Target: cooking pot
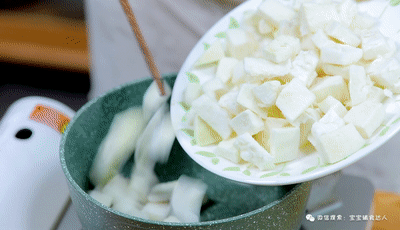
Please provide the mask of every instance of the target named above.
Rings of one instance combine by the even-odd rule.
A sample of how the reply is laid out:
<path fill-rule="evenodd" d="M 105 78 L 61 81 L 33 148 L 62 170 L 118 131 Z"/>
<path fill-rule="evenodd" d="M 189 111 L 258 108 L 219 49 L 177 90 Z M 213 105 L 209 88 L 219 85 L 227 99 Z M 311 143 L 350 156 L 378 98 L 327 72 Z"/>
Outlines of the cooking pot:
<path fill-rule="evenodd" d="M 283 186 L 260 186 L 244 184 L 220 177 L 208 171 L 196 163 L 186 154 L 176 140 L 174 144 L 168 162 L 164 164 L 157 164 L 155 170 L 160 182 L 176 180 L 182 174 L 201 179 L 209 186 L 206 193 L 207 202 L 203 205 L 201 215 L 201 222 L 195 223 L 178 223 L 154 221 L 128 215 L 112 209 L 100 203 L 87 194 L 93 187 L 89 179 L 89 171 L 98 148 L 102 140 L 106 135 L 114 115 L 133 106 L 141 105 L 145 91 L 152 82 L 152 78 L 145 78 L 119 86 L 90 101 L 79 110 L 68 125 L 62 137 L 60 148 L 61 165 L 67 180 L 73 205 L 84 229 L 221 229 L 299 229 L 303 218 L 305 218 L 305 209 L 310 191 L 310 182 Z M 132 156 L 122 170 L 124 176 L 129 177 L 130 169 L 134 161 Z M 177 74 L 168 74 L 163 76 L 172 89 Z"/>

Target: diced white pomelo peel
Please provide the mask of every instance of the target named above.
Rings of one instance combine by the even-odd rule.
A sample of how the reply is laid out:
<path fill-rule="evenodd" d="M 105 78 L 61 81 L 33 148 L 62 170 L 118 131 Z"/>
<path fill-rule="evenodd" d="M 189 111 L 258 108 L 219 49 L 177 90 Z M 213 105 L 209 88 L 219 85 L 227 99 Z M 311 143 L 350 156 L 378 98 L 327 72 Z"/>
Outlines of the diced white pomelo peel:
<path fill-rule="evenodd" d="M 299 11 L 302 4 L 307 2 L 311 2 L 314 0 L 294 0 L 292 3 L 292 7 L 296 10 L 294 11 Z"/>
<path fill-rule="evenodd" d="M 314 80 L 317 76 L 317 72 L 315 71 L 318 64 L 318 59 L 319 61 L 318 55 L 313 51 L 300 51 L 300 52 L 296 57 L 292 63 L 292 68 L 289 74 L 292 78 L 297 78 L 303 81 L 307 87 L 310 87 Z"/>
<path fill-rule="evenodd" d="M 258 11 L 263 19 L 264 19 L 268 22 L 275 27 L 279 27 L 280 22 L 285 20 L 289 21 L 293 19 L 296 15 L 294 10 L 290 7 L 286 6 L 277 0 L 266 0 L 258 7 Z"/>
<path fill-rule="evenodd" d="M 326 113 L 331 109 L 336 112 L 337 115 L 342 118 L 346 115 L 347 111 L 347 110 L 343 104 L 335 98 L 331 96 L 329 96 L 322 101 L 323 102 L 318 103 L 318 108 L 319 108 L 325 113 Z"/>
<path fill-rule="evenodd" d="M 386 96 L 385 97 L 384 90 L 378 87 L 374 86 L 373 85 L 370 89 L 369 93 L 367 97 L 367 100 L 370 100 L 376 102 L 382 102 Z"/>
<path fill-rule="evenodd" d="M 314 102 L 316 98 L 314 94 L 305 86 L 301 80 L 295 78 L 285 85 L 285 86 L 281 91 L 276 101 L 276 105 L 282 112 L 287 119 L 292 122 L 302 113 Z"/>
<path fill-rule="evenodd" d="M 113 199 L 113 197 L 111 195 L 103 193 L 103 192 L 98 189 L 94 189 L 94 190 L 89 191 L 89 193 L 88 193 L 91 197 L 104 205 L 108 207 L 111 207 Z"/>
<path fill-rule="evenodd" d="M 110 194 L 114 194 L 113 197 L 112 208 L 118 211 L 131 215 L 140 217 L 144 217 L 140 211 L 143 207 L 140 202 L 139 198 L 136 194 L 129 191 L 128 186 L 129 179 L 123 177 L 119 175 L 119 176 L 115 178 L 119 180 L 110 181 L 110 185 L 106 185 L 103 190 L 103 193 Z"/>
<path fill-rule="evenodd" d="M 164 91 L 165 89 L 165 95 L 161 95 L 161 93 L 156 82 L 154 80 L 147 89 L 143 97 L 142 107 L 143 109 L 143 114 L 146 123 L 149 121 L 156 112 L 162 105 L 162 104 L 166 103 L 169 98 L 171 94 L 171 88 L 167 82 L 163 80 Z"/>
<path fill-rule="evenodd" d="M 210 97 L 208 95 L 202 94 L 202 95 L 195 99 L 192 103 L 190 110 L 186 112 L 185 116 L 186 120 L 185 122 L 189 124 L 188 125 L 192 126 L 194 125 L 194 121 L 197 115 L 197 110 L 198 112 L 202 104 L 206 102 L 206 100 L 211 100 L 217 103 L 216 98 Z"/>
<path fill-rule="evenodd" d="M 202 93 L 201 89 L 201 85 L 197 83 L 188 83 L 187 87 L 184 92 L 183 99 L 187 104 L 191 105 L 194 100 L 199 97 Z"/>
<path fill-rule="evenodd" d="M 324 134 L 329 133 L 344 126 L 345 124 L 344 120 L 340 117 L 337 115 L 335 111 L 331 109 L 318 121 L 316 122 L 312 125 L 311 134 L 317 139 Z"/>
<path fill-rule="evenodd" d="M 392 91 L 388 89 L 384 89 L 383 92 L 384 96 L 391 98 L 393 98 L 393 92 Z"/>
<path fill-rule="evenodd" d="M 322 101 L 327 97 L 330 95 L 337 99 L 343 103 L 349 100 L 350 97 L 347 85 L 344 80 L 341 76 L 330 76 L 322 78 L 319 82 L 318 82 L 311 87 L 310 90 L 315 94 L 316 98 L 316 102 L 318 103 Z"/>
<path fill-rule="evenodd" d="M 178 218 L 182 222 L 198 222 L 200 219 L 200 211 L 203 199 L 206 193 L 207 187 L 205 183 L 198 179 L 191 178 L 183 174 L 178 180 L 177 184 L 172 194 L 171 202 L 170 202 L 172 209 L 172 215 Z"/>
<path fill-rule="evenodd" d="M 243 15 L 243 25 L 245 25 L 247 30 L 247 28 L 256 27 L 258 26 L 258 22 L 263 19 L 261 17 L 255 9 L 248 9 L 250 10 L 246 10 Z"/>
<path fill-rule="evenodd" d="M 112 207 L 114 209 L 118 211 L 122 212 L 126 214 L 135 216 L 143 218 L 147 218 L 148 217 L 141 212 L 142 206 L 133 194 L 125 194 L 121 196 L 120 196 L 113 202 Z"/>
<path fill-rule="evenodd" d="M 269 107 L 274 105 L 277 97 L 280 92 L 282 87 L 280 82 L 275 80 L 271 80 L 273 81 L 267 81 L 261 85 L 257 86 L 252 89 L 254 97 L 258 100 L 257 106 L 261 107 Z"/>
<path fill-rule="evenodd" d="M 270 141 L 270 151 L 271 155 L 275 158 L 275 163 L 287 162 L 295 159 L 298 157 L 300 142 L 300 127 L 286 127 L 282 128 L 271 128 L 270 138 L 269 143 Z"/>
<path fill-rule="evenodd" d="M 151 146 L 151 140 L 153 137 L 154 132 L 155 132 L 162 121 L 164 115 L 169 111 L 167 103 L 165 103 L 160 106 L 156 112 L 152 117 L 138 139 L 136 146 L 135 155 L 134 153 L 135 162 L 138 162 L 141 157 L 149 157 L 149 150 Z"/>
<path fill-rule="evenodd" d="M 232 73 L 232 77 L 231 81 L 233 84 L 237 84 L 245 82 L 246 74 L 244 67 L 244 61 L 242 60 L 238 62 L 238 63 L 234 68 Z"/>
<path fill-rule="evenodd" d="M 361 39 L 350 29 L 346 27 L 340 23 L 336 21 L 330 24 L 325 30 L 327 35 L 338 40 L 339 41 L 343 43 L 354 47 L 358 47 L 361 43 Z"/>
<path fill-rule="evenodd" d="M 365 70 L 362 66 L 352 65 L 351 65 L 349 69 L 349 74 L 350 78 L 349 83 L 349 90 L 351 101 L 351 105 L 354 106 L 359 104 L 363 102 L 367 99 L 370 89 L 372 85 L 368 82 Z"/>
<path fill-rule="evenodd" d="M 291 36 L 283 35 L 279 35 L 281 36 L 276 37 L 273 41 L 269 43 L 264 47 L 263 48 L 265 58 L 268 60 L 278 64 L 281 63 L 285 62 L 293 57 L 294 57 L 299 53 L 301 48 L 300 45 L 300 41 L 298 38 Z"/>
<path fill-rule="evenodd" d="M 222 96 L 221 97 L 218 102 L 219 105 L 223 108 L 227 110 L 230 114 L 230 115 L 235 116 L 241 112 L 244 111 L 244 107 L 240 105 L 237 101 L 237 97 L 239 93 L 239 91 L 237 90 L 232 90 Z"/>
<path fill-rule="evenodd" d="M 301 122 L 298 126 L 300 129 L 300 149 L 308 144 L 308 137 L 311 133 L 311 129 L 313 124 L 318 121 L 321 117 L 320 113 L 315 109 L 309 108 L 301 115 Z"/>
<path fill-rule="evenodd" d="M 255 135 L 255 140 L 263 147 L 268 151 L 270 151 L 270 146 L 269 141 L 270 135 L 272 128 L 281 128 L 289 125 L 290 123 L 285 119 L 279 118 L 267 117 L 265 121 L 264 129 L 262 131 Z"/>
<path fill-rule="evenodd" d="M 167 163 L 175 138 L 175 133 L 172 125 L 171 116 L 168 110 L 164 115 L 160 123 L 157 127 L 149 141 L 149 156 L 153 161 L 161 163 Z"/>
<path fill-rule="evenodd" d="M 194 125 L 194 139 L 196 140 L 196 144 L 200 146 L 206 146 L 217 143 L 221 141 L 222 141 L 222 137 L 208 124 L 203 119 L 198 116 L 195 118 Z"/>
<path fill-rule="evenodd" d="M 397 54 L 398 54 L 397 49 L 397 45 L 395 41 L 391 38 L 388 38 L 387 41 L 389 48 L 389 52 L 388 52 L 382 56 L 385 58 L 390 58 Z"/>
<path fill-rule="evenodd" d="M 261 34 L 265 35 L 272 32 L 274 29 L 274 27 L 267 23 L 266 20 L 262 19 L 258 21 L 258 26 L 257 24 L 258 32 Z"/>
<path fill-rule="evenodd" d="M 111 124 L 108 132 L 106 136 L 101 142 L 90 171 L 90 178 L 93 184 L 96 185 L 103 186 L 120 171 L 121 168 L 132 154 L 139 136 L 144 127 L 145 123 L 142 109 L 138 107 L 133 107 L 117 114 L 115 116 Z"/>
<path fill-rule="evenodd" d="M 400 63 L 396 58 L 392 58 L 388 59 L 382 57 L 378 57 L 377 59 L 372 62 L 366 70 L 367 74 L 371 77 L 371 79 L 379 85 L 388 88 L 394 89 L 394 85 L 399 81 L 400 77 Z"/>
<path fill-rule="evenodd" d="M 154 166 L 152 168 L 144 167 L 146 168 L 141 167 L 140 162 L 136 163 L 138 164 L 135 164 L 131 174 L 130 182 L 128 186 L 129 193 L 133 193 L 137 195 L 137 199 L 143 204 L 147 202 L 148 198 L 147 197 L 152 187 L 158 183 L 159 183 L 158 179 L 153 170 Z"/>
<path fill-rule="evenodd" d="M 363 31 L 366 29 L 370 29 L 374 27 L 377 23 L 377 19 L 367 14 L 358 12 L 354 17 L 354 18 L 350 26 L 350 28 L 354 31 L 358 32 Z"/>
<path fill-rule="evenodd" d="M 201 87 L 203 92 L 209 96 L 211 98 L 219 99 L 227 90 L 225 85 L 220 78 L 215 77 L 211 79 L 203 84 L 202 85 Z"/>
<path fill-rule="evenodd" d="M 244 133 L 236 138 L 234 145 L 240 152 L 240 155 L 242 159 L 255 165 L 261 170 L 265 170 L 272 169 L 275 167 L 274 162 L 274 157 L 269 153 L 256 141 L 253 138 L 249 133 Z"/>
<path fill-rule="evenodd" d="M 278 77 L 283 76 L 289 73 L 291 67 L 291 63 L 290 60 L 287 62 L 282 64 L 278 64 L 274 63 L 262 58 L 258 58 L 246 57 L 243 62 L 244 70 L 244 71 L 250 78 L 251 79 L 261 80 L 275 78 L 273 77 Z"/>
<path fill-rule="evenodd" d="M 339 44 L 332 44 L 334 45 L 330 45 L 322 47 L 321 50 L 320 57 L 320 61 L 323 63 L 335 64 L 340 65 L 348 65 L 353 64 L 360 60 L 363 56 L 363 50 L 356 48 L 352 46 Z"/>
<path fill-rule="evenodd" d="M 362 45 L 361 43 L 363 54 L 362 56 L 364 60 L 373 60 L 377 58 L 378 56 L 383 55 L 389 52 L 390 52 L 390 47 L 385 37 L 380 33 L 378 29 L 372 29 L 374 30 L 367 31 L 363 33 L 362 33 L 361 37 Z"/>
<path fill-rule="evenodd" d="M 325 74 L 332 76 L 338 75 L 343 77 L 343 79 L 348 80 L 349 80 L 349 70 L 350 66 L 335 65 L 333 64 L 323 63 L 321 66 L 321 68 Z"/>
<path fill-rule="evenodd" d="M 311 128 L 311 135 L 308 136 L 308 139 L 316 149 L 320 152 L 324 152 L 324 150 L 320 140 L 320 137 L 325 134 L 332 132 L 346 125 L 343 119 L 339 117 L 333 109 L 331 109 L 318 121 L 313 124 Z"/>
<path fill-rule="evenodd" d="M 356 17 L 358 10 L 356 2 L 352 0 L 346 0 L 339 4 L 338 9 L 340 20 L 341 24 L 346 27 L 350 27 L 353 22 L 355 17 Z"/>
<path fill-rule="evenodd" d="M 234 145 L 236 138 L 233 138 L 228 140 L 219 142 L 216 148 L 215 147 L 215 152 L 217 155 L 229 160 L 233 162 L 234 163 L 239 163 L 241 159 L 240 156 L 238 149 L 235 148 Z"/>
<path fill-rule="evenodd" d="M 364 146 L 365 141 L 355 128 L 353 124 L 349 124 L 344 126 L 329 133 L 322 135 L 319 139 L 323 150 L 321 153 L 327 163 L 335 163 L 352 154 Z"/>
<path fill-rule="evenodd" d="M 231 79 L 234 67 L 236 66 L 239 61 L 239 60 L 230 57 L 227 57 L 223 58 L 219 61 L 216 73 L 216 77 L 220 79 L 223 83 L 226 83 Z"/>
<path fill-rule="evenodd" d="M 314 44 L 318 49 L 322 49 L 323 47 L 330 46 L 335 44 L 335 42 L 328 37 L 324 32 L 322 29 L 320 29 L 316 31 L 316 33 L 311 36 L 311 39 Z"/>
<path fill-rule="evenodd" d="M 225 56 L 224 48 L 219 40 L 217 40 L 202 54 L 195 64 L 195 66 L 201 66 L 217 62 Z"/>
<path fill-rule="evenodd" d="M 237 103 L 246 108 L 249 109 L 254 112 L 259 116 L 262 118 L 266 118 L 267 116 L 267 112 L 259 107 L 255 98 L 253 94 L 253 90 L 256 85 L 254 84 L 250 84 L 246 83 L 241 85 L 237 98 Z"/>
<path fill-rule="evenodd" d="M 177 180 L 175 181 L 173 181 L 162 183 L 157 184 L 153 187 L 148 195 L 148 201 L 151 202 L 156 203 L 165 202 L 169 202 L 171 198 L 172 194 L 173 191 L 177 184 Z"/>
<path fill-rule="evenodd" d="M 285 20 L 280 22 L 278 28 L 279 29 L 274 32 L 274 36 L 275 38 L 283 35 L 288 36 L 290 36 L 298 38 L 299 36 L 298 26 L 298 22 L 295 17 L 294 19 L 293 19 L 289 21 Z"/>
<path fill-rule="evenodd" d="M 334 4 L 328 4 L 308 3 L 304 3 L 300 8 L 299 12 L 300 22 L 300 31 L 302 36 L 312 33 L 316 33 L 318 29 L 323 29 L 333 21 L 339 21 L 340 19 L 338 12 Z"/>
<path fill-rule="evenodd" d="M 247 109 L 239 114 L 230 121 L 231 128 L 237 133 L 235 134 L 240 135 L 247 132 L 251 135 L 253 135 L 259 132 L 263 129 L 264 124 L 263 120 L 256 115 L 251 110 Z"/>
<path fill-rule="evenodd" d="M 297 151 L 287 151 L 295 156 L 300 149 L 311 147 L 309 141 L 320 151 L 324 152 L 325 144 L 321 142 L 321 136 L 329 134 L 345 126 L 344 118 L 350 109 L 366 102 L 377 103 L 393 98 L 400 92 L 400 66 L 398 50 L 395 42 L 382 36 L 377 27 L 376 20 L 368 15 L 358 12 L 358 5 L 352 0 L 345 0 L 340 2 L 329 0 L 295 0 L 292 7 L 273 0 L 264 0 L 257 9 L 245 13 L 244 18 L 245 23 L 238 29 L 228 29 L 227 34 L 227 56 L 215 66 L 217 71 L 209 75 L 220 79 L 226 87 L 219 97 L 210 95 L 212 101 L 218 100 L 218 105 L 228 113 L 233 131 L 230 136 L 222 141 L 211 141 L 217 144 L 218 155 L 238 164 L 249 160 L 253 156 L 248 152 L 242 151 L 232 143 L 237 143 L 239 137 L 247 133 L 262 148 L 273 155 L 270 143 L 274 141 L 271 135 L 272 130 L 286 131 L 293 127 L 299 135 L 298 148 L 292 147 Z M 268 127 L 268 118 L 280 118 L 285 124 L 276 128 Z M 186 116 L 190 126 L 198 115 L 194 108 Z M 283 154 L 286 158 L 273 160 L 278 163 L 295 159 L 291 154 Z M 283 19 L 290 10 L 295 16 Z M 256 41 L 254 47 L 249 44 L 249 40 Z M 289 10 L 280 12 L 281 5 Z M 265 7 L 275 4 L 279 7 Z M 286 145 L 281 151 L 292 146 Z M 359 132 L 365 133 L 355 125 Z M 213 128 L 208 128 L 208 135 Z M 218 83 L 211 86 L 217 87 Z"/>
<path fill-rule="evenodd" d="M 108 182 L 101 191 L 103 194 L 112 198 L 112 204 L 119 201 L 123 198 L 128 197 L 127 189 L 128 187 L 129 179 L 125 178 L 122 175 L 118 174 Z"/>
<path fill-rule="evenodd" d="M 312 35 L 307 35 L 301 38 L 301 49 L 304 51 L 318 51 L 318 47 L 316 47 L 316 46 L 312 40 Z"/>
<path fill-rule="evenodd" d="M 148 203 L 143 207 L 142 211 L 150 220 L 161 221 L 168 217 L 169 213 L 170 215 L 171 208 L 170 204 L 162 203 Z"/>
<path fill-rule="evenodd" d="M 257 41 L 254 40 L 249 33 L 242 29 L 240 28 L 236 28 L 238 29 L 231 29 L 226 32 L 227 46 L 228 54 L 232 57 L 241 60 L 245 57 L 253 53 L 258 47 Z"/>
<path fill-rule="evenodd" d="M 203 95 L 196 99 L 195 113 L 200 117 L 212 128 L 224 139 L 230 137 L 232 130 L 229 124 L 230 117 L 226 110 L 220 107 L 216 101 L 211 99 L 206 95 Z"/>
<path fill-rule="evenodd" d="M 211 79 L 215 77 L 216 69 L 217 69 L 217 65 L 205 65 L 207 66 L 203 66 L 200 68 L 196 68 L 191 70 L 190 73 L 194 74 L 199 79 L 200 83 L 206 82 Z M 190 82 L 189 79 L 188 81 Z"/>
<path fill-rule="evenodd" d="M 385 112 L 381 103 L 370 101 L 366 101 L 351 108 L 343 119 L 346 123 L 350 123 L 354 125 L 363 137 L 364 138 L 370 138 L 374 132 L 382 123 L 384 119 Z"/>
<path fill-rule="evenodd" d="M 162 221 L 166 222 L 174 222 L 178 223 L 181 221 L 176 217 L 171 215 L 169 216 Z"/>
<path fill-rule="evenodd" d="M 186 112 L 185 116 L 186 120 L 185 122 L 189 124 L 190 126 L 194 125 L 194 121 L 197 115 L 197 111 L 198 111 L 202 103 L 204 103 L 204 102 L 206 98 L 208 99 L 215 100 L 215 98 L 210 98 L 209 96 L 202 94 L 202 95 L 195 99 L 192 103 L 190 110 Z"/>

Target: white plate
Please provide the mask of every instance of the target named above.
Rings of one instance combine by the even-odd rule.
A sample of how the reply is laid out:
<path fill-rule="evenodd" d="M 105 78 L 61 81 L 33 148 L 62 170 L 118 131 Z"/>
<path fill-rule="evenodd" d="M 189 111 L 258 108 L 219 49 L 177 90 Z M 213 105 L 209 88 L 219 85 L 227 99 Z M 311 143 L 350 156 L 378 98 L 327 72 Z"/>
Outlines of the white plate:
<path fill-rule="evenodd" d="M 268 185 L 278 185 L 293 184 L 313 180 L 335 172 L 346 167 L 362 158 L 372 152 L 391 138 L 400 128 L 400 102 L 393 102 L 387 107 L 388 115 L 385 121 L 385 125 L 379 128 L 366 146 L 343 160 L 334 164 L 324 164 L 321 156 L 317 151 L 310 154 L 304 154 L 298 159 L 278 165 L 274 170 L 262 171 L 254 167 L 249 167 L 251 164 L 236 164 L 223 158 L 218 156 L 214 152 L 216 145 L 204 147 L 190 144 L 193 138 L 193 129 L 184 122 L 185 109 L 181 104 L 184 90 L 190 81 L 187 73 L 190 73 L 193 65 L 198 59 L 204 51 L 204 47 L 208 46 L 219 39 L 224 39 L 220 35 L 231 27 L 240 24 L 246 11 L 256 9 L 262 0 L 249 0 L 236 8 L 225 16 L 210 29 L 200 40 L 193 49 L 184 63 L 179 73 L 173 89 L 171 104 L 171 115 L 174 128 L 179 142 L 183 148 L 196 162 L 212 172 L 224 177 L 234 180 L 251 184 Z M 359 10 L 376 17 L 381 16 L 380 30 L 384 35 L 393 39 L 398 43 L 400 42 L 400 23 L 395 23 L 400 21 L 400 7 L 395 7 L 388 5 L 388 1 L 380 0 L 374 1 L 364 1 L 359 3 Z M 198 77 L 200 84 L 204 83 L 205 78 Z"/>

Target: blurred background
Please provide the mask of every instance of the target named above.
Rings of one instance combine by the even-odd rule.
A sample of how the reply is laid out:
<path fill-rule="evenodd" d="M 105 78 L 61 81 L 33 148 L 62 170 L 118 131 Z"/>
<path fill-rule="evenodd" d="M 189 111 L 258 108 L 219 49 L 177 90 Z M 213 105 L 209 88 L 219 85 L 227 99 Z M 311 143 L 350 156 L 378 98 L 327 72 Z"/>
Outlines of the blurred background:
<path fill-rule="evenodd" d="M 35 95 L 47 97 L 60 101 L 76 111 L 89 100 L 120 84 L 150 75 L 132 33 L 124 33 L 119 25 L 127 24 L 125 16 L 121 14 L 117 0 L 0 0 L 0 118 L 12 103 L 22 97 Z M 206 31 L 225 14 L 245 0 L 132 0 L 131 2 L 142 31 L 161 73 L 177 73 L 191 49 Z M 398 221 L 400 212 L 400 201 L 397 194 L 400 190 L 400 176 L 398 172 L 398 164 L 392 148 L 396 143 L 395 137 L 379 150 L 344 170 L 345 174 L 368 178 L 376 189 L 374 209 L 381 212 L 390 212 Z M 93 34 L 98 34 L 100 43 L 95 44 L 91 43 Z M 383 227 L 384 222 L 375 222 L 376 229 L 391 229 Z M 111 66 L 123 66 L 126 71 L 117 71 Z M 126 43 L 117 43 L 119 39 L 125 39 Z M 93 61 L 92 56 L 100 57 Z M 112 59 L 100 59 L 106 56 Z M 87 10 L 89 5 L 91 10 Z"/>
<path fill-rule="evenodd" d="M 0 79 L 0 115 L 2 116 L 10 104 L 19 98 L 30 95 L 35 95 L 53 98 L 68 105 L 75 110 L 79 109 L 86 101 L 90 86 L 88 50 L 83 0 L 60 1 L 56 0 L 1 0 L 0 5 L 0 68 L 2 73 Z"/>

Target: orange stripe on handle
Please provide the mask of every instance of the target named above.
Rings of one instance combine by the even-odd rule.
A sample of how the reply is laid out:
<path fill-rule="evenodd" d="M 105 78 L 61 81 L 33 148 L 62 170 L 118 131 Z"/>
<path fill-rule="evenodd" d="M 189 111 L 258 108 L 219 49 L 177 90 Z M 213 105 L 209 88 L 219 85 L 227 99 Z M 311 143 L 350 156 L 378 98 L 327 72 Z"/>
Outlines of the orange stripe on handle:
<path fill-rule="evenodd" d="M 38 104 L 40 105 L 35 106 L 35 107 L 30 115 L 30 119 L 46 125 L 52 128 L 61 133 L 64 133 L 65 129 L 70 121 L 70 118 L 56 109 L 43 105 Z"/>

